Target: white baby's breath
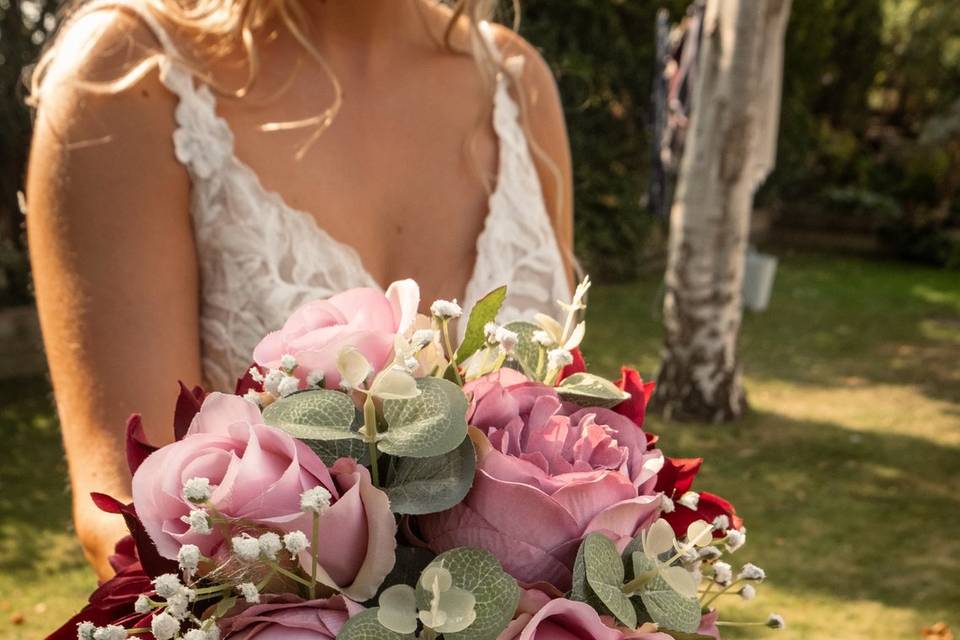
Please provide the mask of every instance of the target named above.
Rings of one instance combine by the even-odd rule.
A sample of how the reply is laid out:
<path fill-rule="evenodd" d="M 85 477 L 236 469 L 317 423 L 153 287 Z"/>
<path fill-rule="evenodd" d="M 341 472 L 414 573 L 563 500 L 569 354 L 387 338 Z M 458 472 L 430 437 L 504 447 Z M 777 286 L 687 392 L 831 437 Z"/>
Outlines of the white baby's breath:
<path fill-rule="evenodd" d="M 237 590 L 246 601 L 247 603 L 254 604 L 258 603 L 260 600 L 260 595 L 256 585 L 250 582 L 244 582 L 237 585 Z"/>
<path fill-rule="evenodd" d="M 462 316 L 463 311 L 456 299 L 450 301 L 441 299 L 438 299 L 431 304 L 430 311 L 433 316 L 443 319 L 447 319 L 458 318 Z"/>
<path fill-rule="evenodd" d="M 178 562 L 181 569 L 189 573 L 195 572 L 198 567 L 201 556 L 200 550 L 196 545 L 190 544 L 183 544 L 178 553 Z"/>
<path fill-rule="evenodd" d="M 209 517 L 206 511 L 202 509 L 190 510 L 189 516 L 182 516 L 181 520 L 189 525 L 189 532 L 204 535 L 208 534 L 212 531 Z"/>
<path fill-rule="evenodd" d="M 84 621 L 77 624 L 77 640 L 92 640 L 95 632 L 97 628 L 96 625 L 88 621 Z"/>
<path fill-rule="evenodd" d="M 786 624 L 784 618 L 778 614 L 772 613 L 769 617 L 766 624 L 772 629 L 781 630 L 785 628 Z"/>
<path fill-rule="evenodd" d="M 307 385 L 312 388 L 322 388 L 324 381 L 324 376 L 323 372 L 318 370 L 319 371 L 313 371 L 309 373 L 306 379 Z"/>
<path fill-rule="evenodd" d="M 286 375 L 284 372 L 277 369 L 271 369 L 266 375 L 264 379 L 263 386 L 264 390 L 275 396 L 279 396 L 279 385 Z"/>
<path fill-rule="evenodd" d="M 124 627 L 117 625 L 109 625 L 95 629 L 93 633 L 93 640 L 125 640 L 128 636 L 127 631 Z"/>
<path fill-rule="evenodd" d="M 301 493 L 301 510 L 305 512 L 322 514 L 330 507 L 332 495 L 328 490 L 319 485 Z"/>
<path fill-rule="evenodd" d="M 189 501 L 196 504 L 203 503 L 210 499 L 212 493 L 212 489 L 208 478 L 204 477 L 192 477 L 185 482 L 183 488 L 184 497 Z"/>
<path fill-rule="evenodd" d="M 234 554 L 241 560 L 245 562 L 254 562 L 260 558 L 260 546 L 258 540 L 247 533 L 231 538 L 231 546 Z"/>
<path fill-rule="evenodd" d="M 145 595 L 141 594 L 136 600 L 134 606 L 134 612 L 141 614 L 145 614 L 152 610 L 153 606 L 149 597 Z"/>
<path fill-rule="evenodd" d="M 725 562 L 719 561 L 713 564 L 714 574 L 714 581 L 721 586 L 726 586 L 730 584 L 733 578 L 731 565 Z"/>
<path fill-rule="evenodd" d="M 677 502 L 682 505 L 692 510 L 696 510 L 698 508 L 700 496 L 699 493 L 692 491 L 686 491 Z"/>
<path fill-rule="evenodd" d="M 283 547 L 281 540 L 279 535 L 273 532 L 268 532 L 259 536 L 258 541 L 261 554 L 268 559 L 275 561 L 277 558 L 277 554 Z"/>
<path fill-rule="evenodd" d="M 661 500 L 660 504 L 661 512 L 666 513 L 671 513 L 675 511 L 675 505 L 673 500 L 665 494 L 661 494 Z"/>
<path fill-rule="evenodd" d="M 292 556 L 296 556 L 305 550 L 309 547 L 309 540 L 304 532 L 299 530 L 285 534 L 283 538 L 283 543 L 285 548 Z"/>
<path fill-rule="evenodd" d="M 181 592 L 184 587 L 178 575 L 171 573 L 166 573 L 158 576 L 152 580 L 157 595 L 162 598 L 170 598 Z"/>
<path fill-rule="evenodd" d="M 157 640 L 171 640 L 180 632 L 180 622 L 170 614 L 164 612 L 154 616 L 151 625 L 151 631 Z"/>
<path fill-rule="evenodd" d="M 256 365 L 247 370 L 251 378 L 255 382 L 260 383 L 264 383 L 264 376 Z"/>
<path fill-rule="evenodd" d="M 559 370 L 573 363 L 573 357 L 571 353 L 564 349 L 552 349 L 547 353 L 548 361 L 548 365 L 550 369 Z"/>
<path fill-rule="evenodd" d="M 737 579 L 761 582 L 766 578 L 765 570 L 751 563 L 747 563 L 742 567 Z"/>
<path fill-rule="evenodd" d="M 752 585 L 748 584 L 740 588 L 739 594 L 743 600 L 752 600 L 756 595 L 756 589 Z"/>
<path fill-rule="evenodd" d="M 744 529 L 736 530 L 738 529 L 728 529 L 726 538 L 724 539 L 724 543 L 730 553 L 733 553 L 742 547 L 743 547 L 746 542 L 746 530 Z"/>
<path fill-rule="evenodd" d="M 298 391 L 300 382 L 298 378 L 289 375 L 282 378 L 277 387 L 277 392 L 280 397 L 286 397 Z"/>
<path fill-rule="evenodd" d="M 283 355 L 280 360 L 280 364 L 282 368 L 288 371 L 291 371 L 297 367 L 297 361 L 296 357 L 288 353 Z"/>

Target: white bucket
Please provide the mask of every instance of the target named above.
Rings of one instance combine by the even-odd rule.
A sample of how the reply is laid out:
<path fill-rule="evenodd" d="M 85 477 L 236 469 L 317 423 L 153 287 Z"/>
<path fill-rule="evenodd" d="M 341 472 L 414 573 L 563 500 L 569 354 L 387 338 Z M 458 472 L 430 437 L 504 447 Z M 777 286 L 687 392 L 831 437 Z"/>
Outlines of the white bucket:
<path fill-rule="evenodd" d="M 747 252 L 742 294 L 744 307 L 755 312 L 762 312 L 767 308 L 771 295 L 777 267 L 778 260 L 775 256 L 761 253 L 752 250 Z"/>

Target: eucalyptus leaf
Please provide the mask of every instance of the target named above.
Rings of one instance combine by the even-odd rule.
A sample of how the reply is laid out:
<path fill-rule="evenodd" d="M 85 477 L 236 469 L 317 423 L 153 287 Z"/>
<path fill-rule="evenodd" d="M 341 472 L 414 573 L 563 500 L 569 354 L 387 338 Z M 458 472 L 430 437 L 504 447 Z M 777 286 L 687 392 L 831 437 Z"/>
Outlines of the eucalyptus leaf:
<path fill-rule="evenodd" d="M 695 598 L 687 598 L 676 592 L 658 575 L 650 581 L 640 595 L 643 605 L 653 621 L 662 627 L 672 630 L 689 633 L 696 632 L 700 625 L 701 609 L 699 601 Z"/>
<path fill-rule="evenodd" d="M 540 356 L 541 346 L 533 340 L 533 334 L 540 329 L 539 325 L 526 321 L 515 321 L 505 325 L 505 328 L 516 333 L 518 337 L 518 342 L 507 362 L 514 361 L 520 364 L 520 370 L 535 373 Z"/>
<path fill-rule="evenodd" d="M 363 604 L 368 608 L 377 606 L 379 594 L 390 586 L 402 584 L 413 586 L 417 583 L 423 570 L 436 558 L 436 554 L 425 548 L 402 545 L 398 545 L 395 552 L 396 559 L 393 568 L 384 580 L 376 596 Z"/>
<path fill-rule="evenodd" d="M 299 392 L 277 400 L 266 407 L 263 412 L 263 417 L 266 424 L 276 427 L 295 437 L 306 440 L 336 440 L 359 439 L 358 431 L 360 424 L 360 417 L 352 399 L 344 393 L 324 389 Z"/>
<path fill-rule="evenodd" d="M 515 580 L 505 572 L 494 556 L 485 551 L 472 548 L 457 548 L 439 555 L 429 566 L 443 567 L 451 573 L 453 586 L 471 592 L 475 598 L 476 620 L 463 631 L 444 633 L 445 640 L 495 640 L 512 619 L 520 598 L 520 590 Z M 432 594 L 417 583 L 417 606 L 422 610 L 429 609 Z"/>
<path fill-rule="evenodd" d="M 561 398 L 572 403 L 582 406 L 611 408 L 630 398 L 630 394 L 621 390 L 613 383 L 601 377 L 585 372 L 579 372 L 565 378 L 556 389 Z"/>
<path fill-rule="evenodd" d="M 466 398 L 460 387 L 448 381 L 437 378 L 423 378 L 416 381 L 421 394 L 414 398 L 399 400 L 384 400 L 383 405 L 383 415 L 388 427 L 387 431 L 381 434 L 378 444 L 380 451 L 394 456 L 424 458 L 438 456 L 452 451 L 465 440 L 467 432 L 466 414 L 468 406 Z"/>
<path fill-rule="evenodd" d="M 356 439 L 342 440 L 304 440 L 305 444 L 315 452 L 327 466 L 332 466 L 338 459 L 346 457 L 353 458 L 363 465 L 369 465 L 369 447 L 361 441 Z"/>
<path fill-rule="evenodd" d="M 398 458 L 394 471 L 388 478 L 384 490 L 389 498 L 392 512 L 399 514 L 419 515 L 439 512 L 452 507 L 461 502 L 472 486 L 476 467 L 476 454 L 471 438 L 465 438 L 456 449 L 440 456 L 425 458 Z"/>
<path fill-rule="evenodd" d="M 482 297 L 474 306 L 468 319 L 463 341 L 458 348 L 454 360 L 460 364 L 485 345 L 485 327 L 487 323 L 494 322 L 506 296 L 507 290 L 506 286 L 501 286 Z"/>
<path fill-rule="evenodd" d="M 374 607 L 355 615 L 346 622 L 337 635 L 337 640 L 415 640 L 415 634 L 401 634 L 390 630 L 380 624 L 377 616 L 378 608 Z"/>
<path fill-rule="evenodd" d="M 623 587 L 625 575 L 623 561 L 613 542 L 603 535 L 596 533 L 588 536 L 582 545 L 586 579 L 590 589 L 610 612 L 615 617 L 622 623 L 631 629 L 637 627 L 637 617 L 633 605 L 623 591 Z"/>

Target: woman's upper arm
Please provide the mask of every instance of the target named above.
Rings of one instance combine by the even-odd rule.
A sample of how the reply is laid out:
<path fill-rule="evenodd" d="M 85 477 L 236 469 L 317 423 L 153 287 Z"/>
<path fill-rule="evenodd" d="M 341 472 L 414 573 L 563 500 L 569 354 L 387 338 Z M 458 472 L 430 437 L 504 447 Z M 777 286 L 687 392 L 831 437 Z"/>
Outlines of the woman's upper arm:
<path fill-rule="evenodd" d="M 519 90 L 522 91 L 525 110 L 524 121 L 530 141 L 534 147 L 533 159 L 542 185 L 546 207 L 552 221 L 568 272 L 572 276 L 574 263 L 573 250 L 573 190 L 571 154 L 562 104 L 556 81 L 550 68 L 538 51 L 524 39 L 511 30 L 502 27 L 497 29 L 498 44 L 505 57 L 520 55 L 525 60 Z"/>
<path fill-rule="evenodd" d="M 70 80 L 97 75 L 105 64 L 89 59 L 90 69 L 62 68 L 50 82 L 36 119 L 27 180 L 27 227 L 38 309 L 68 457 L 78 513 L 83 510 L 91 490 L 130 495 L 123 445 L 123 429 L 129 413 L 142 412 L 149 437 L 157 442 L 169 439 L 178 379 L 194 384 L 200 382 L 198 323 L 198 276 L 189 210 L 189 179 L 174 157 L 171 140 L 174 102 L 154 73 L 120 94 L 96 95 Z"/>

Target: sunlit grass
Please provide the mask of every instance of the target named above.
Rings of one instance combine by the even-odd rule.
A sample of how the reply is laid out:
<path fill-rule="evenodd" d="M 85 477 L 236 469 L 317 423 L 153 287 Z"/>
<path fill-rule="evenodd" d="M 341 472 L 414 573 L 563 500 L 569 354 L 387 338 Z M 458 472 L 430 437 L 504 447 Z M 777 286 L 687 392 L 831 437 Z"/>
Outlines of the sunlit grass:
<path fill-rule="evenodd" d="M 732 499 L 748 523 L 748 545 L 733 558 L 760 564 L 771 577 L 750 604 L 727 598 L 724 614 L 730 620 L 762 619 L 772 610 L 787 616 L 789 627 L 779 638 L 875 640 L 920 638 L 920 628 L 941 620 L 960 630 L 960 392 L 960 279 L 957 274 L 888 263 L 801 254 L 784 256 L 769 311 L 746 317 L 741 347 L 752 413 L 737 424 L 717 426 L 666 424 L 652 417 L 649 428 L 661 434 L 667 454 L 707 458 L 697 485 Z M 0 638 L 37 639 L 75 611 L 94 585 L 69 526 L 69 502 L 59 436 L 44 383 L 35 381 L 0 384 L 0 428 L 5 439 L 0 470 Z M 622 361 L 637 365 L 646 378 L 655 373 L 660 345 L 656 281 L 635 284 L 599 286 L 593 291 L 585 349 L 593 369 L 612 374 Z M 759 637 L 766 632 L 730 633 L 727 637 Z M 23 624 L 11 624 L 13 614 L 23 615 Z"/>

